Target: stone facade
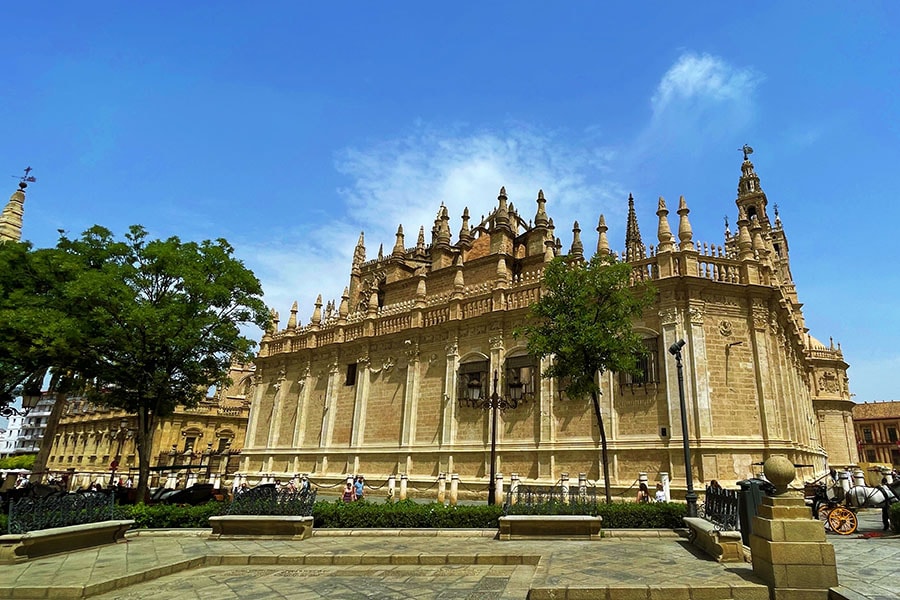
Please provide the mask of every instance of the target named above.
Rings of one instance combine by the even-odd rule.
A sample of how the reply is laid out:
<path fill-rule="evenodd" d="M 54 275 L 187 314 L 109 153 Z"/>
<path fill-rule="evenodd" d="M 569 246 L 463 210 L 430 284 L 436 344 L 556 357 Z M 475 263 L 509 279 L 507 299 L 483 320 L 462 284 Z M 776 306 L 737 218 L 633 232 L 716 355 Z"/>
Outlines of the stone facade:
<path fill-rule="evenodd" d="M 860 460 L 867 462 L 900 468 L 900 401 L 886 401 L 859 404 L 855 404 L 852 409 L 855 435 L 859 450 Z"/>
<path fill-rule="evenodd" d="M 196 469 L 180 468 L 171 475 L 183 486 L 191 474 L 201 481 L 216 474 L 228 476 L 236 471 L 241 450 L 244 444 L 250 405 L 244 394 L 253 368 L 234 365 L 231 376 L 234 383 L 193 408 L 178 407 L 172 416 L 159 420 L 151 439 L 152 475 L 151 486 L 164 485 L 169 474 L 166 468 L 196 465 Z M 70 398 L 58 425 L 49 453 L 47 470 L 54 474 L 70 473 L 70 485 L 74 490 L 99 480 L 105 487 L 112 477 L 126 479 L 130 474 L 137 483 L 136 417 L 117 410 L 97 405 L 80 398 Z M 118 456 L 118 464 L 113 475 L 112 463 Z"/>
<path fill-rule="evenodd" d="M 498 470 L 528 480 L 555 482 L 562 473 L 585 473 L 591 481 L 601 479 L 599 436 L 589 399 L 562 398 L 555 381 L 540 378 L 541 367 L 525 352 L 525 342 L 512 334 L 540 294 L 543 265 L 563 251 L 541 191 L 532 220 L 523 219 L 501 188 L 496 208 L 476 225 L 465 210 L 456 243 L 452 242 L 447 208 L 441 205 L 427 245 L 421 228 L 415 246 L 407 247 L 401 225 L 391 252 L 368 261 L 362 234 L 354 252 L 349 283 L 338 304 L 317 300 L 310 324 L 299 324 L 295 302 L 285 329 L 279 328 L 278 314 L 263 338 L 253 382 L 253 401 L 241 472 L 282 476 L 305 471 L 327 479 L 361 471 L 371 480 L 405 472 L 413 482 L 429 485 L 441 473 L 459 473 L 464 487 L 484 486 L 489 468 L 490 414 L 473 405 L 490 392 L 495 372 L 499 379 L 499 394 L 523 397 L 525 404 L 501 414 L 498 430 Z M 685 339 L 685 390 L 695 479 L 730 482 L 750 476 L 769 454 L 782 454 L 805 466 L 807 476 L 823 472 L 831 456 L 848 463 L 852 444 L 846 431 L 831 432 L 833 425 L 850 423 L 846 370 L 840 350 L 815 344 L 807 331 L 790 270 L 787 238 L 777 213 L 770 222 L 766 196 L 746 154 L 738 186 L 736 232 L 727 229 L 721 246 L 695 242 L 684 197 L 678 202 L 676 231 L 671 230 L 666 202 L 659 198 L 656 246 L 644 247 L 631 197 L 623 259 L 633 266 L 633 282 L 650 282 L 658 292 L 656 303 L 633 324 L 651 351 L 639 378 L 602 373 L 602 406 L 609 443 L 611 485 L 620 489 L 631 486 L 640 472 L 672 472 L 674 487 L 684 486 L 681 422 L 675 362 L 665 350 L 678 339 Z M 603 215 L 597 226 L 597 252 L 611 252 Z M 569 257 L 584 256 L 580 226 L 575 222 Z M 814 387 L 827 373 L 838 381 L 838 389 Z"/>

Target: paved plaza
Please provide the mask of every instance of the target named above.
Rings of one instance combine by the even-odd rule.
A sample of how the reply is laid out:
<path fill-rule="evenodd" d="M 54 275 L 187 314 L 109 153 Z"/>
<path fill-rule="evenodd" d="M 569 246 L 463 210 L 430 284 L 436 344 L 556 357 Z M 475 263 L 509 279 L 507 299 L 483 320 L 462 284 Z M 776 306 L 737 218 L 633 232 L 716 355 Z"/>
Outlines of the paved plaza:
<path fill-rule="evenodd" d="M 608 531 L 601 541 L 496 541 L 495 530 L 402 531 L 320 530 L 310 539 L 295 542 L 267 539 L 227 541 L 206 539 L 209 530 L 132 532 L 125 543 L 0 567 L 0 597 L 37 598 L 218 599 L 296 598 L 305 600 L 357 598 L 462 600 L 595 598 L 665 600 L 700 599 L 768 600 L 768 590 L 753 574 L 749 563 L 721 564 L 700 555 L 682 538 L 667 530 Z M 849 600 L 900 599 L 900 537 L 860 537 L 881 532 L 879 511 L 863 511 L 861 533 L 848 538 L 828 535 L 836 550 L 841 595 Z"/>

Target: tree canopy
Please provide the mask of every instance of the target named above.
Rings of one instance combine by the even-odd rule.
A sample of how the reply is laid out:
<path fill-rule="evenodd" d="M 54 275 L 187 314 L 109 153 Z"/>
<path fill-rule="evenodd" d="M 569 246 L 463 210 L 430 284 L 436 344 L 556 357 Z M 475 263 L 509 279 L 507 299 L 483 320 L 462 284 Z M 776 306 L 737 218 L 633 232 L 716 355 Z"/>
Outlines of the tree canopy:
<path fill-rule="evenodd" d="M 17 263 L 19 269 L 37 262 L 43 252 L 52 269 L 34 271 L 35 286 L 46 291 L 41 298 L 42 309 L 67 315 L 61 330 L 40 327 L 41 338 L 49 348 L 74 343 L 69 352 L 55 351 L 39 357 L 56 370 L 77 374 L 89 384 L 84 392 L 103 404 L 138 416 L 137 440 L 140 472 L 138 493 L 141 498 L 149 477 L 150 439 L 158 418 L 170 415 L 178 405 L 193 406 L 203 399 L 211 386 L 225 384 L 232 360 L 250 361 L 255 342 L 241 334 L 240 327 L 246 323 L 265 327 L 269 320 L 259 281 L 233 254 L 233 249 L 226 241 L 182 242 L 178 237 L 151 241 L 143 227 L 133 225 L 121 241 L 103 227 L 95 226 L 74 240 L 62 235 L 55 249 L 24 252 L 29 257 Z M 0 300 L 10 322 L 23 318 L 15 328 L 24 338 L 38 321 L 36 302 L 27 302 L 18 309 L 10 298 Z M 8 348 L 0 348 L 0 361 L 17 348 L 11 341 Z M 1 362 L 0 368 L 13 373 L 12 368 Z M 5 335 L 0 344 L 8 343 Z"/>
<path fill-rule="evenodd" d="M 646 352 L 640 335 L 633 330 L 633 322 L 653 300 L 654 292 L 647 286 L 630 286 L 631 267 L 608 254 L 597 254 L 588 261 L 557 257 L 544 270 L 542 296 L 531 308 L 528 322 L 515 332 L 526 337 L 528 350 L 534 356 L 551 359 L 549 366 L 541 373 L 543 377 L 556 379 L 565 395 L 571 399 L 591 397 L 600 433 L 606 498 L 610 502 L 607 443 L 599 401 L 601 390 L 598 380 L 598 373 L 609 371 L 639 374 L 638 360 Z"/>

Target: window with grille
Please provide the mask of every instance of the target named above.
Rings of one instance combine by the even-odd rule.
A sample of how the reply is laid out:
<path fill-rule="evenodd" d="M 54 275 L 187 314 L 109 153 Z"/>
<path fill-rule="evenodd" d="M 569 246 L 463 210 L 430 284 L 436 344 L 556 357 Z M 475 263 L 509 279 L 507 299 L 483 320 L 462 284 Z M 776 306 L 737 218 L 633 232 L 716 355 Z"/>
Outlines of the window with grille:
<path fill-rule="evenodd" d="M 873 434 L 871 428 L 867 427 L 863 428 L 863 433 L 864 441 L 867 443 L 872 443 L 873 441 Z"/>
<path fill-rule="evenodd" d="M 645 354 L 640 357 L 637 362 L 637 368 L 641 371 L 638 374 L 620 373 L 620 383 L 623 385 L 634 385 L 655 384 L 659 382 L 658 339 L 654 337 L 652 338 L 645 338 L 643 342 Z"/>

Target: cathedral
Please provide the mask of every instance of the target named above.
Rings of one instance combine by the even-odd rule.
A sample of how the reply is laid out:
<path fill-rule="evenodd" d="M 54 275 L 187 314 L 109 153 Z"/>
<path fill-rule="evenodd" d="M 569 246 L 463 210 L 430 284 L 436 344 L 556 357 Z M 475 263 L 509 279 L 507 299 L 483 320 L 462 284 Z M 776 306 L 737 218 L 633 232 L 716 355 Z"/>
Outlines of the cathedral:
<path fill-rule="evenodd" d="M 347 285 L 338 304 L 317 299 L 310 323 L 300 323 L 296 302 L 283 329 L 276 313 L 261 343 L 255 371 L 245 393 L 253 400 L 240 470 L 248 476 L 288 477 L 305 472 L 325 482 L 361 472 L 372 482 L 405 473 L 412 487 L 429 487 L 441 473 L 459 475 L 462 489 L 484 492 L 490 470 L 491 418 L 479 402 L 494 392 L 516 401 L 516 408 L 502 411 L 497 428 L 497 471 L 530 482 L 553 483 L 566 473 L 601 481 L 600 436 L 589 398 L 571 399 L 560 394 L 557 382 L 539 376 L 546 365 L 526 353 L 525 341 L 512 335 L 541 293 L 543 266 L 564 252 L 541 190 L 531 215 L 523 216 L 501 187 L 495 208 L 478 223 L 465 210 L 454 242 L 447 208 L 441 205 L 427 244 L 423 227 L 410 247 L 400 226 L 392 250 L 369 260 L 362 233 L 355 249 Z M 857 461 L 846 364 L 839 346 L 822 344 L 808 333 L 792 276 L 787 236 L 777 211 L 770 208 L 746 146 L 737 189 L 735 231 L 726 226 L 721 246 L 695 242 L 685 198 L 680 198 L 672 220 L 664 198 L 658 198 L 655 242 L 645 246 L 630 196 L 624 254 L 618 257 L 632 267 L 633 283 L 651 282 L 657 299 L 634 324 L 648 351 L 639 376 L 607 372 L 598 374 L 610 461 L 610 485 L 621 494 L 633 485 L 640 472 L 670 474 L 674 494 L 684 493 L 686 477 L 676 365 L 666 350 L 674 342 L 684 338 L 684 388 L 694 481 L 732 483 L 760 472 L 759 463 L 772 454 L 786 455 L 806 478 Z M 611 253 L 604 216 L 598 215 L 596 253 Z M 585 257 L 585 244 L 576 221 L 568 257 Z"/>

